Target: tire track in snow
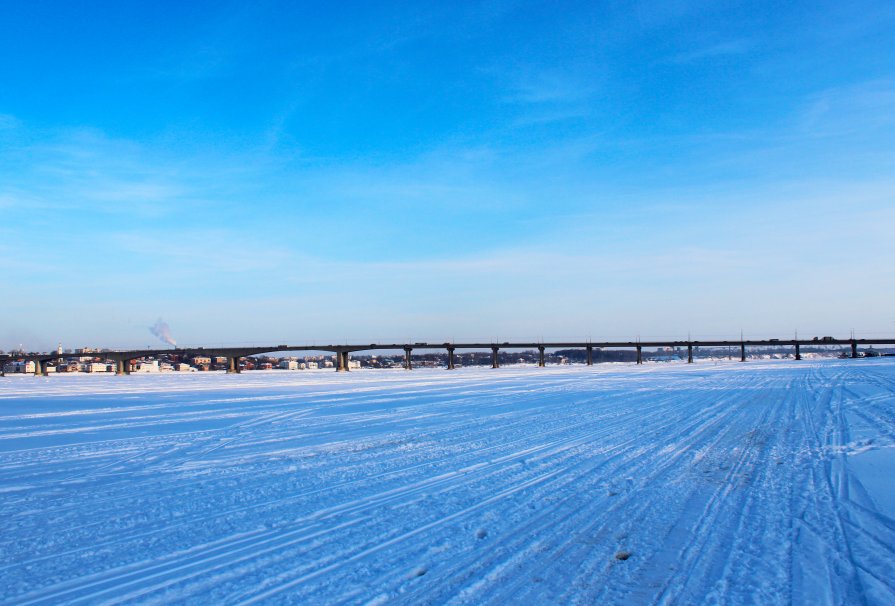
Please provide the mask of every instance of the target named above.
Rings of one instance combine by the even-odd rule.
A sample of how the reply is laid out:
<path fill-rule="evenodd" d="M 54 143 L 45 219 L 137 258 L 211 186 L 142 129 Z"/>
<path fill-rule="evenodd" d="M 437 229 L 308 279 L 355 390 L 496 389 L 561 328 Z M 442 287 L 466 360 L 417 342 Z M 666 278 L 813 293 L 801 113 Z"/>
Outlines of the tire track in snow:
<path fill-rule="evenodd" d="M 485 451 L 477 451 L 472 454 L 479 455 L 484 454 Z M 289 500 L 295 500 L 305 495 L 299 495 Z M 228 513 L 233 513 L 232 509 L 230 512 L 225 512 L 221 515 L 225 515 Z M 415 465 L 413 467 L 417 468 L 421 465 Z M 270 503 L 263 503 L 259 505 L 265 505 Z M 568 427 L 566 427 L 562 430 L 568 430 Z M 187 522 L 183 522 L 178 525 L 182 525 Z M 245 508 L 240 509 L 245 511 Z M 164 530 L 163 528 L 159 530 Z"/>
<path fill-rule="evenodd" d="M 550 443 L 552 444 L 548 444 L 544 447 L 551 447 L 555 445 L 557 443 Z M 524 451 L 522 454 L 526 455 L 532 454 L 528 451 Z M 497 460 L 495 464 L 499 465 L 504 461 L 498 460 Z M 518 457 L 520 453 L 514 453 L 514 457 Z"/>
<path fill-rule="evenodd" d="M 439 578 L 456 579 L 461 569 L 482 568 L 487 564 L 481 560 L 490 561 L 507 553 L 510 560 L 516 559 L 518 554 L 530 549 L 531 545 L 526 545 L 524 537 L 539 534 L 541 530 L 552 527 L 555 534 L 563 534 L 562 527 L 568 524 L 570 528 L 579 529 L 583 526 L 582 522 L 568 523 L 565 518 L 572 517 L 585 520 L 593 517 L 593 511 L 587 510 L 567 511 L 564 517 L 559 517 L 552 511 L 531 519 L 523 526 L 515 527 L 504 533 L 512 537 L 505 543 L 490 546 L 489 555 L 472 554 L 471 559 L 478 560 L 478 566 L 471 567 L 472 562 L 463 560 L 454 560 L 456 568 L 440 571 Z M 594 475 L 599 469 L 610 465 L 614 461 L 610 459 L 595 466 L 593 462 L 586 466 L 586 470 L 576 474 L 572 479 L 578 492 L 582 491 L 587 492 L 589 487 L 580 485 L 582 478 L 599 477 Z M 620 453 L 629 455 L 621 462 L 639 461 L 646 457 L 642 449 L 633 449 L 633 452 Z M 508 590 L 496 592 L 495 604 L 511 599 Z M 645 482 L 655 481 L 666 469 L 659 465 L 660 469 L 654 471 L 652 476 L 647 475 Z M 617 500 L 612 510 L 626 507 L 624 496 Z M 499 568 L 505 565 L 501 562 L 491 562 L 492 568 Z M 412 603 L 413 595 L 401 593 L 401 597 L 408 597 Z M 638 438 L 634 438 L 625 446 L 631 446 Z M 506 590 L 507 584 L 502 581 L 500 587 Z M 573 536 L 578 533 L 568 530 L 568 535 Z M 609 471 L 613 475 L 618 475 L 619 471 Z M 553 555 L 554 560 L 559 556 Z M 688 431 L 682 428 L 682 432 Z"/>

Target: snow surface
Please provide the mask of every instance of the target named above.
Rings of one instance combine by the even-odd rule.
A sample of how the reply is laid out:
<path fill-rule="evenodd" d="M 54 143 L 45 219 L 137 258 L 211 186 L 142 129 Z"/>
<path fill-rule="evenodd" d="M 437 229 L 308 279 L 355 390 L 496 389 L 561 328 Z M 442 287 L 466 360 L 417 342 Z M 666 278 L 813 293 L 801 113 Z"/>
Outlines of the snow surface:
<path fill-rule="evenodd" d="M 895 359 L 825 361 L 622 365 L 575 367 L 391 371 L 211 373 L 115 376 L 0 377 L 0 602 L 18 604 L 104 603 L 613 604 L 894 604 L 895 585 Z"/>

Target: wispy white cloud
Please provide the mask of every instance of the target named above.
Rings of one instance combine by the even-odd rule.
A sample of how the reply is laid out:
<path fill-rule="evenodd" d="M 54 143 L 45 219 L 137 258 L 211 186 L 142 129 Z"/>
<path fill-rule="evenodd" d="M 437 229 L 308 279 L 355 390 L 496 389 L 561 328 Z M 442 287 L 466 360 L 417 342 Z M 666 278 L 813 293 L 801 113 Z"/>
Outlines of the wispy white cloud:
<path fill-rule="evenodd" d="M 7 208 L 11 208 L 17 204 L 21 203 L 23 196 L 15 196 L 10 193 L 0 193 L 0 209 Z"/>
<path fill-rule="evenodd" d="M 813 94 L 807 99 L 799 117 L 799 125 L 801 132 L 813 137 L 833 137 L 863 133 L 877 135 L 879 129 L 889 129 L 895 126 L 895 80 L 872 80 L 848 86 L 831 88 Z"/>
<path fill-rule="evenodd" d="M 600 107 L 600 94 L 608 89 L 607 76 L 603 69 L 586 61 L 570 61 L 565 64 L 548 66 L 520 62 L 510 67 L 502 65 L 483 69 L 482 73 L 489 78 L 501 93 L 499 100 L 504 104 L 508 128 L 527 127 L 581 119 L 593 116 Z"/>
<path fill-rule="evenodd" d="M 20 121 L 14 116 L 10 114 L 4 114 L 0 113 L 0 130 L 10 130 L 20 127 Z"/>
<path fill-rule="evenodd" d="M 594 93 L 598 89 L 593 83 L 585 81 L 569 72 L 552 69 L 542 69 L 528 68 L 520 71 L 512 85 L 512 89 L 506 100 L 513 103 L 538 104 L 562 104 L 582 101 Z"/>
<path fill-rule="evenodd" d="M 683 64 L 718 58 L 744 55 L 751 52 L 755 49 L 755 45 L 754 41 L 746 39 L 733 39 L 701 46 L 673 55 L 668 62 Z"/>
<path fill-rule="evenodd" d="M 117 254 L 125 254 L 135 258 L 152 258 L 157 265 L 170 268 L 173 274 L 185 269 L 184 276 L 215 275 L 228 275 L 261 271 L 276 272 L 305 259 L 295 251 L 261 237 L 248 235 L 231 228 L 211 228 L 189 225 L 164 231 L 157 229 L 146 229 L 109 233 L 108 242 Z"/>
<path fill-rule="evenodd" d="M 154 217 L 170 216 L 219 202 L 224 191 L 231 193 L 238 183 L 252 183 L 253 159 L 223 157 L 186 149 L 168 150 L 164 144 L 138 144 L 129 140 L 112 138 L 94 129 L 72 129 L 58 131 L 35 142 L 27 137 L 11 142 L 0 151 L 0 200 L 8 206 L 62 210 L 78 209 L 81 213 Z"/>

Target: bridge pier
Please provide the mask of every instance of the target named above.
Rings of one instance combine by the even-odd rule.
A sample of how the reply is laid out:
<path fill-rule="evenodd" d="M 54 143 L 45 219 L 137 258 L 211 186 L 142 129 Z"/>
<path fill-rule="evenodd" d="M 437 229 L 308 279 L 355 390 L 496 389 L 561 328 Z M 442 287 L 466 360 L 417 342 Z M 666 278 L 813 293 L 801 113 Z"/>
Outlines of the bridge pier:
<path fill-rule="evenodd" d="M 851 345 L 851 356 L 853 359 L 858 357 L 857 344 L 856 340 L 852 340 Z"/>
<path fill-rule="evenodd" d="M 593 365 L 593 347 L 589 344 L 586 349 L 586 363 L 589 367 Z"/>
<path fill-rule="evenodd" d="M 447 370 L 451 370 L 455 369 L 455 365 L 454 354 L 455 349 L 452 347 L 447 347 L 448 357 L 448 361 Z"/>
<path fill-rule="evenodd" d="M 545 367 L 545 347 L 539 345 L 538 350 L 539 354 L 538 359 L 538 366 L 541 367 Z"/>
<path fill-rule="evenodd" d="M 740 350 L 741 356 L 740 360 L 741 362 L 745 362 L 746 360 L 746 356 L 745 343 L 741 341 Z"/>
<path fill-rule="evenodd" d="M 130 360 L 122 358 L 115 358 L 116 368 L 116 375 L 127 375 L 131 374 L 130 364 Z"/>
<path fill-rule="evenodd" d="M 35 359 L 35 376 L 49 376 L 47 368 L 48 360 L 43 360 Z"/>
<path fill-rule="evenodd" d="M 688 344 L 688 363 L 693 363 L 693 346 L 692 344 Z"/>
<path fill-rule="evenodd" d="M 642 346 L 638 345 L 637 345 L 636 349 L 637 357 L 636 362 L 639 366 L 643 364 L 642 353 Z"/>
<path fill-rule="evenodd" d="M 499 360 L 499 347 L 492 347 L 492 368 L 496 369 L 500 367 Z"/>
<path fill-rule="evenodd" d="M 801 360 L 800 347 L 800 346 L 799 342 L 795 342 L 795 360 Z"/>
<path fill-rule="evenodd" d="M 412 348 L 408 347 L 404 347 L 405 357 L 405 370 L 412 370 L 412 362 L 411 358 L 412 352 Z"/>
<path fill-rule="evenodd" d="M 228 362 L 227 374 L 237 374 L 241 372 L 239 366 L 239 362 L 240 356 L 227 356 Z"/>

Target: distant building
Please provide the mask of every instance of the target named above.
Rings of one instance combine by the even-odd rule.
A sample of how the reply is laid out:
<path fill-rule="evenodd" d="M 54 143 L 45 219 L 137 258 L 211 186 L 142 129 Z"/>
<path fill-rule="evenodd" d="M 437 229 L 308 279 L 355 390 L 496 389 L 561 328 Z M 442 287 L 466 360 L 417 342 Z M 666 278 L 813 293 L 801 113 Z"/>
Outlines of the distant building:
<path fill-rule="evenodd" d="M 5 367 L 5 372 L 10 373 L 35 373 L 36 365 L 34 361 L 14 361 L 6 364 Z"/>
<path fill-rule="evenodd" d="M 139 373 L 156 373 L 160 372 L 159 360 L 153 360 L 151 361 L 140 361 L 135 364 L 132 372 Z"/>

